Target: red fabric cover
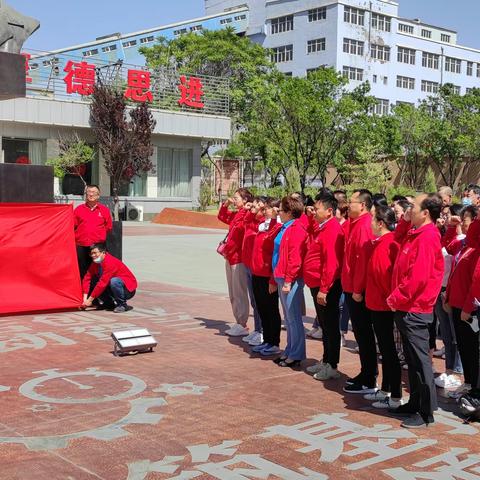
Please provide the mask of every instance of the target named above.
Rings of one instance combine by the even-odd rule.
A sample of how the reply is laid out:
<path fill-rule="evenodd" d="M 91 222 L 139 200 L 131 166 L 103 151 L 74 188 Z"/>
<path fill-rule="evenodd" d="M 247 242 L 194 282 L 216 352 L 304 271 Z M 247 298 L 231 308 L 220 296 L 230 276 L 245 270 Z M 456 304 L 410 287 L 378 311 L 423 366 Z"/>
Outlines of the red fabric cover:
<path fill-rule="evenodd" d="M 372 251 L 367 268 L 367 279 L 365 295 L 366 306 L 371 310 L 378 311 L 391 311 L 386 301 L 391 292 L 391 287 L 393 267 L 399 250 L 399 245 L 395 240 L 395 236 L 394 232 L 390 232 L 372 241 Z"/>
<path fill-rule="evenodd" d="M 253 249 L 256 235 L 257 235 L 259 226 L 265 219 L 258 219 L 256 215 L 251 212 L 247 212 L 244 219 L 245 230 L 244 235 L 242 247 L 242 261 L 246 267 L 252 270 L 252 261 Z"/>
<path fill-rule="evenodd" d="M 416 229 L 411 229 L 408 233 L 407 238 L 400 248 L 394 267 L 392 275 L 392 292 L 387 301 L 388 305 L 394 310 L 405 312 L 422 313 L 428 314 L 432 312 L 441 289 L 444 271 L 444 261 L 441 244 L 441 238 L 438 228 L 433 224 L 428 224 Z"/>
<path fill-rule="evenodd" d="M 0 314 L 33 311 L 75 308 L 82 304 L 82 292 L 75 247 L 73 205 L 1 203 L 0 211 Z"/>
<path fill-rule="evenodd" d="M 256 276 L 265 277 L 272 277 L 272 259 L 274 247 L 274 242 L 275 238 L 282 226 L 282 223 L 277 223 L 277 219 L 272 219 L 269 226 L 269 230 L 257 233 L 254 242 L 251 266 L 252 273 Z"/>
<path fill-rule="evenodd" d="M 90 246 L 96 243 L 100 243 L 105 242 L 108 233 L 112 228 L 112 220 L 110 210 L 105 206 L 101 204 L 97 204 L 92 210 L 85 203 L 78 206 L 74 211 L 75 236 L 77 245 L 82 246 Z"/>
<path fill-rule="evenodd" d="M 310 236 L 306 255 L 304 260 L 303 271 L 304 279 L 307 286 L 311 288 L 319 287 L 321 293 L 328 293 L 335 280 L 340 279 L 341 268 L 343 260 L 344 248 L 344 232 L 341 225 L 334 216 L 320 227 L 317 221 L 318 230 L 314 235 Z"/>
<path fill-rule="evenodd" d="M 230 265 L 242 263 L 242 247 L 245 230 L 244 218 L 248 211 L 242 208 L 239 212 L 230 211 L 227 206 L 223 205 L 220 208 L 217 218 L 221 221 L 229 226 L 229 231 L 225 248 L 224 255 Z"/>
<path fill-rule="evenodd" d="M 104 260 L 101 264 L 103 272 L 98 282 L 90 296 L 96 298 L 101 295 L 113 277 L 118 277 L 122 279 L 127 289 L 132 293 L 137 287 L 137 280 L 133 274 L 124 263 L 115 257 L 107 253 L 106 254 Z M 83 279 L 83 293 L 88 294 L 92 276 L 98 276 L 99 264 L 92 262 L 86 274 Z"/>
<path fill-rule="evenodd" d="M 274 278 L 283 278 L 286 283 L 292 283 L 298 278 L 302 278 L 303 274 L 302 269 L 303 259 L 306 253 L 308 234 L 304 226 L 304 222 L 301 218 L 294 221 L 286 230 L 281 239 L 279 254 L 279 259 L 274 272 Z"/>
<path fill-rule="evenodd" d="M 372 217 L 368 212 L 355 219 L 349 219 L 348 232 L 345 242 L 345 251 L 341 275 L 341 281 L 344 292 L 349 293 L 364 294 L 366 285 L 366 279 L 367 265 L 371 248 L 371 241 L 374 237 L 371 226 Z"/>

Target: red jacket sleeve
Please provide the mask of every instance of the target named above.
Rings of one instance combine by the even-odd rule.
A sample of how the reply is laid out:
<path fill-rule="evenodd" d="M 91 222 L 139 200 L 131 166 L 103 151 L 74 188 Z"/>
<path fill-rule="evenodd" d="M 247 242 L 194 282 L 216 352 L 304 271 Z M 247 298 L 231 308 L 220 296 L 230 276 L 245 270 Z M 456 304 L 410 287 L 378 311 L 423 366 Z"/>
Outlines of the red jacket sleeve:
<path fill-rule="evenodd" d="M 319 231 L 319 223 L 315 220 L 314 216 L 307 216 L 308 221 L 307 232 L 310 236 L 312 236 Z"/>
<path fill-rule="evenodd" d="M 284 279 L 286 283 L 291 283 L 297 279 L 301 270 L 306 248 L 307 232 L 302 227 L 297 230 L 290 230 L 290 235 L 288 236 L 287 249 L 287 265 Z"/>
<path fill-rule="evenodd" d="M 103 214 L 105 218 L 105 228 L 107 233 L 112 230 L 113 224 L 112 218 L 110 210 L 106 207 L 105 207 L 103 211 L 104 212 Z"/>
<path fill-rule="evenodd" d="M 475 302 L 478 301 L 480 302 L 480 256 L 476 263 L 473 273 L 472 280 L 470 284 L 470 288 L 465 301 L 464 305 L 462 309 L 464 312 L 471 313 L 475 311 L 479 308 Z"/>
<path fill-rule="evenodd" d="M 446 231 L 445 235 L 442 236 L 441 241 L 442 247 L 443 247 L 447 248 L 450 243 L 455 240 L 457 235 L 456 230 L 456 226 L 449 226 Z"/>
<path fill-rule="evenodd" d="M 219 210 L 217 217 L 219 220 L 228 225 L 230 225 L 230 224 L 235 217 L 237 213 L 229 210 L 228 207 L 223 204 L 222 205 Z"/>
<path fill-rule="evenodd" d="M 366 229 L 362 229 L 356 254 L 355 271 L 355 275 L 353 279 L 353 293 L 364 294 L 366 287 L 367 266 L 372 250 L 372 237 L 370 232 Z"/>
<path fill-rule="evenodd" d="M 401 245 L 405 240 L 407 236 L 408 232 L 411 228 L 412 227 L 411 222 L 409 222 L 405 221 L 403 217 L 399 220 L 399 221 L 396 228 L 394 232 L 395 237 L 395 241 Z"/>
<path fill-rule="evenodd" d="M 343 261 L 344 245 L 344 236 L 343 232 L 339 232 L 333 242 L 329 239 L 321 244 L 321 255 L 324 260 L 322 263 L 320 271 L 320 285 L 319 290 L 323 293 L 327 294 L 339 273 Z"/>

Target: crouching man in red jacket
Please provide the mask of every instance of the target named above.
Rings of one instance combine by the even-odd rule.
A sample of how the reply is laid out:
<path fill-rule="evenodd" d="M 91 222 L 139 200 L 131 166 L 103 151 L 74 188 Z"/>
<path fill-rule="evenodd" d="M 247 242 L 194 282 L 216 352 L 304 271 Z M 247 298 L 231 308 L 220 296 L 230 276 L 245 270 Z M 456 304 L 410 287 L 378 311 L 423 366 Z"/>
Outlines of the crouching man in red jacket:
<path fill-rule="evenodd" d="M 423 194 L 416 197 L 414 205 L 410 213 L 412 228 L 402 243 L 394 267 L 392 277 L 392 292 L 386 302 L 395 313 L 394 320 L 401 334 L 408 368 L 410 400 L 397 408 L 389 409 L 390 413 L 409 416 L 401 425 L 406 428 L 416 428 L 425 427 L 434 422 L 433 412 L 437 409 L 437 402 L 432 365 L 429 355 L 429 325 L 433 320 L 433 309 L 441 289 L 444 267 L 440 234 L 435 224 L 440 215 L 442 207 L 442 198 L 437 194 Z"/>
<path fill-rule="evenodd" d="M 83 303 L 81 308 L 86 308 L 92 305 L 93 301 L 98 298 L 101 302 L 97 309 L 113 309 L 113 313 L 122 313 L 131 310 L 133 307 L 127 305 L 127 301 L 135 295 L 137 286 L 137 281 L 135 277 L 125 264 L 115 257 L 106 252 L 105 244 L 101 243 L 97 243 L 90 247 L 90 254 L 93 261 L 88 270 L 82 282 L 83 292 Z"/>

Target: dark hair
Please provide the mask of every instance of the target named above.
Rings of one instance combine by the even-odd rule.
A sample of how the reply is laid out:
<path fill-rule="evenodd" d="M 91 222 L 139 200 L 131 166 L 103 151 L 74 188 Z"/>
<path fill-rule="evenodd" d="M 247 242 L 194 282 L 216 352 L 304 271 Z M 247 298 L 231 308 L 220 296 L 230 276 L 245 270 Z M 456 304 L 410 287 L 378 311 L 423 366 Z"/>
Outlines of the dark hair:
<path fill-rule="evenodd" d="M 405 201 L 407 201 L 407 198 L 405 196 L 401 195 L 394 195 L 392 198 L 392 202 Z"/>
<path fill-rule="evenodd" d="M 382 193 L 376 193 L 372 195 L 372 199 L 373 201 L 380 200 L 384 200 L 388 203 L 386 195 Z"/>
<path fill-rule="evenodd" d="M 472 218 L 473 219 L 475 219 L 477 217 L 478 213 L 478 208 L 472 205 L 469 205 L 462 208 L 459 214 L 462 219 L 463 220 L 466 213 L 469 213 Z"/>
<path fill-rule="evenodd" d="M 387 199 L 382 197 L 372 198 L 374 208 L 377 208 L 382 206 L 387 207 L 389 206 L 388 203 Z"/>
<path fill-rule="evenodd" d="M 475 185 L 470 188 L 469 187 L 469 192 L 472 191 L 475 195 L 479 195 L 480 197 L 480 186 L 476 185 Z"/>
<path fill-rule="evenodd" d="M 358 189 L 353 192 L 354 193 L 358 193 L 359 200 L 364 203 L 366 207 L 369 211 L 371 209 L 373 205 L 372 194 L 368 189 Z"/>
<path fill-rule="evenodd" d="M 443 205 L 443 201 L 441 197 L 438 193 L 430 193 L 422 202 L 420 206 L 421 210 L 428 210 L 431 219 L 434 223 L 439 218 L 442 210 Z"/>
<path fill-rule="evenodd" d="M 98 249 L 99 251 L 99 252 L 103 253 L 107 251 L 106 246 L 106 244 L 102 242 L 97 243 L 93 244 L 89 247 L 91 252 L 92 251 L 95 249 Z"/>
<path fill-rule="evenodd" d="M 339 200 L 338 203 L 337 209 L 339 210 L 341 215 L 346 219 L 348 216 L 348 202 L 345 200 Z"/>
<path fill-rule="evenodd" d="M 478 185 L 473 183 L 471 183 L 467 185 L 465 189 L 468 190 L 470 190 L 476 187 L 478 187 Z"/>
<path fill-rule="evenodd" d="M 85 191 L 88 189 L 95 188 L 100 192 L 100 189 L 98 185 L 94 184 L 88 184 L 87 186 L 86 184 Z"/>
<path fill-rule="evenodd" d="M 306 207 L 311 206 L 313 206 L 315 202 L 311 195 L 307 195 L 305 198 L 304 204 Z"/>
<path fill-rule="evenodd" d="M 391 231 L 395 230 L 396 218 L 395 213 L 392 208 L 387 206 L 381 205 L 375 208 L 375 220 L 378 222 L 382 221 L 385 225 L 388 230 Z"/>
<path fill-rule="evenodd" d="M 338 202 L 342 200 L 347 201 L 347 196 L 346 191 L 342 190 L 336 190 L 332 192 Z"/>
<path fill-rule="evenodd" d="M 397 206 L 398 205 L 405 211 L 409 208 L 410 208 L 412 204 L 407 200 L 406 199 L 403 199 L 396 201 Z"/>
<path fill-rule="evenodd" d="M 338 202 L 331 190 L 327 188 L 321 188 L 315 198 L 315 202 L 321 202 L 325 208 L 332 208 L 334 215 L 336 211 L 338 206 Z"/>
<path fill-rule="evenodd" d="M 280 200 L 272 197 L 267 197 L 265 203 L 265 205 L 269 208 L 278 208 L 280 205 Z"/>
<path fill-rule="evenodd" d="M 449 208 L 451 215 L 456 216 L 460 216 L 463 208 L 463 205 L 461 204 L 453 204 L 449 206 Z"/>
<path fill-rule="evenodd" d="M 281 206 L 282 210 L 286 213 L 291 213 L 292 217 L 296 219 L 300 217 L 304 212 L 304 207 L 303 203 L 298 196 L 288 195 L 283 197 L 281 201 Z"/>
<path fill-rule="evenodd" d="M 261 202 L 265 204 L 268 198 L 269 197 L 261 195 L 259 196 L 255 196 L 253 199 L 253 201 Z"/>
<path fill-rule="evenodd" d="M 245 202 L 252 202 L 253 198 L 253 196 L 251 192 L 248 189 L 244 188 L 238 188 L 235 193 L 238 193 Z"/>

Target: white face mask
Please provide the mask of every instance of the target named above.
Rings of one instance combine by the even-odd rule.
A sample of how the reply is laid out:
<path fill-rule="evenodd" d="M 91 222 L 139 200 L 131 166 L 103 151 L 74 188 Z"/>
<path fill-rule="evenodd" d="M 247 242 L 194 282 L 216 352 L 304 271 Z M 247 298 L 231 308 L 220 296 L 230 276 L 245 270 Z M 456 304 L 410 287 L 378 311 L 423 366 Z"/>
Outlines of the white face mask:
<path fill-rule="evenodd" d="M 101 257 L 97 257 L 93 259 L 93 263 L 94 262 L 98 264 L 102 262 L 103 260 L 103 258 Z"/>

